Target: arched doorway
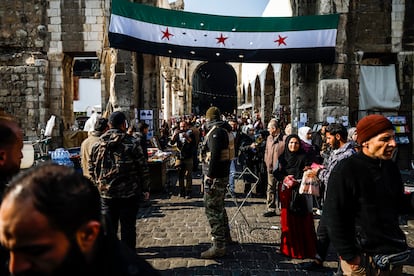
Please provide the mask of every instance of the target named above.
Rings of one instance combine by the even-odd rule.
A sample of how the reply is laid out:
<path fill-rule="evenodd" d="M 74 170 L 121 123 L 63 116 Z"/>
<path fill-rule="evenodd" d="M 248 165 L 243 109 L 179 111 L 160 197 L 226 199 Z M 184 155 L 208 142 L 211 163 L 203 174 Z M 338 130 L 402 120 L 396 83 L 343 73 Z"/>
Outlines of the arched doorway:
<path fill-rule="evenodd" d="M 210 106 L 216 106 L 220 109 L 222 113 L 227 113 L 234 114 L 237 107 L 237 76 L 232 66 L 225 63 L 215 62 L 208 62 L 201 65 L 195 72 L 193 76 L 192 105 L 192 112 L 200 115 L 204 114 Z"/>

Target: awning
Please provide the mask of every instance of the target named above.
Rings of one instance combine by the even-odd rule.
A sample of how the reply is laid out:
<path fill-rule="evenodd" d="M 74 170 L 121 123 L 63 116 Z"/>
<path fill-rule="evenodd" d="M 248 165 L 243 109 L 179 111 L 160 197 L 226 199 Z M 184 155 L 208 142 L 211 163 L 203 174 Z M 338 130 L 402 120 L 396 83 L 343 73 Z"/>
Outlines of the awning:
<path fill-rule="evenodd" d="M 245 103 L 239 106 L 238 105 L 238 109 L 247 109 L 252 108 L 252 103 Z"/>

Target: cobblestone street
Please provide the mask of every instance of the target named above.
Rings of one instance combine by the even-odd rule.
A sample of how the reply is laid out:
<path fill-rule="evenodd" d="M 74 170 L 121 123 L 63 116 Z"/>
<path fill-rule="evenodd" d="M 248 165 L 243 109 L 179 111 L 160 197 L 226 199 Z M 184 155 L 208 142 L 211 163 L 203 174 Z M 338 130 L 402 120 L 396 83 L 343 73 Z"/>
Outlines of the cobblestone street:
<path fill-rule="evenodd" d="M 161 194 L 152 195 L 152 203 L 150 207 L 141 208 L 137 222 L 138 254 L 147 260 L 164 275 L 331 275 L 337 268 L 336 255 L 331 251 L 325 264 L 326 268 L 320 271 L 308 272 L 301 269 L 299 264 L 310 260 L 289 259 L 278 253 L 279 244 L 279 216 L 267 218 L 261 216 L 265 210 L 265 198 L 248 198 L 241 210 L 236 214 L 237 208 L 232 197 L 226 200 L 227 211 L 230 221 L 232 236 L 238 243 L 227 248 L 227 254 L 223 259 L 205 260 L 200 258 L 200 253 L 208 248 L 210 244 L 209 226 L 204 211 L 202 196 L 199 194 L 200 188 L 200 179 L 194 179 L 193 199 L 184 199 L 175 195 Z M 414 247 L 414 220 L 409 220 L 407 226 L 402 226 L 407 235 L 410 246 Z M 414 275 L 414 259 L 413 254 L 404 269 L 405 275 Z M 237 198 L 237 205 L 242 202 L 244 198 Z M 319 223 L 315 217 L 315 226 Z"/>

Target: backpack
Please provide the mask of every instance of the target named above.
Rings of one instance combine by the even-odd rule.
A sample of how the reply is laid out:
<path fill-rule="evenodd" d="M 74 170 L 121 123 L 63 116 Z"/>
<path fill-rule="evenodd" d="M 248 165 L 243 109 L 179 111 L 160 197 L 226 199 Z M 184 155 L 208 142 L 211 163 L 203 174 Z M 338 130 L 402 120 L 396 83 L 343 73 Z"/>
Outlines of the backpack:
<path fill-rule="evenodd" d="M 124 145 L 122 141 L 125 136 L 115 136 L 115 138 L 107 140 L 101 139 L 96 143 L 92 151 L 93 159 L 93 172 L 94 180 L 100 192 L 106 194 L 108 192 L 112 185 L 119 183 L 123 181 L 127 182 L 131 176 L 130 172 L 134 171 L 134 161 L 131 157 L 131 149 Z"/>

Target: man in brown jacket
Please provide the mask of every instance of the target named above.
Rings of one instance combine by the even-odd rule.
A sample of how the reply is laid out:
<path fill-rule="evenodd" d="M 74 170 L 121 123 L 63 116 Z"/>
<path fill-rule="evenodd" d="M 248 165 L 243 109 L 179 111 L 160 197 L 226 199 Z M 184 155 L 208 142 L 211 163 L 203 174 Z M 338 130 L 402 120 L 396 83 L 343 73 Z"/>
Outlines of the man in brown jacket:
<path fill-rule="evenodd" d="M 89 163 L 91 151 L 94 144 L 99 141 L 99 137 L 107 130 L 109 129 L 108 122 L 109 121 L 105 118 L 98 118 L 94 126 L 94 131 L 91 131 L 88 136 L 81 144 L 80 150 L 81 152 L 81 163 L 82 171 L 84 176 L 90 179 L 89 168 Z"/>
<path fill-rule="evenodd" d="M 276 180 L 273 175 L 273 171 L 278 168 L 279 160 L 278 162 L 279 157 L 283 152 L 285 144 L 285 138 L 286 138 L 280 128 L 278 123 L 276 119 L 271 119 L 268 124 L 267 128 L 269 132 L 269 136 L 267 138 L 264 159 L 266 165 L 268 185 L 267 186 L 267 211 L 262 215 L 265 217 L 269 217 L 276 216 L 277 204 L 276 206 L 277 190 L 278 186 Z"/>

